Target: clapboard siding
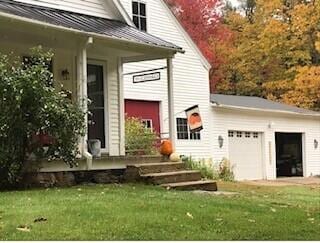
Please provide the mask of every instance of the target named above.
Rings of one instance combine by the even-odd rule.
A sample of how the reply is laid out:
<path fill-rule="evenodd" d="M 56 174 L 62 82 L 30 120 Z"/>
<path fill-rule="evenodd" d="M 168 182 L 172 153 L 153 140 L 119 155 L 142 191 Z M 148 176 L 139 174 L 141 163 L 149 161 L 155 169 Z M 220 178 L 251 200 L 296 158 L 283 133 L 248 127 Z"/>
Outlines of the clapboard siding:
<path fill-rule="evenodd" d="M 176 145 L 178 153 L 199 158 L 210 158 L 211 154 L 210 149 L 209 94 L 209 87 L 208 70 L 204 67 L 200 57 L 187 40 L 170 14 L 159 0 L 148 0 L 147 2 L 148 32 L 163 39 L 173 43 L 181 47 L 186 51 L 185 54 L 177 54 L 173 61 L 174 93 L 174 109 L 175 117 L 185 117 L 184 110 L 194 105 L 199 105 L 204 125 L 204 129 L 201 133 L 201 141 L 191 141 L 177 140 Z M 132 75 L 126 75 L 124 79 L 125 98 L 129 99 L 148 100 L 155 100 L 161 102 L 162 132 L 168 133 L 167 82 L 167 70 L 161 70 L 161 80 L 147 83 L 133 84 L 132 79 Z M 124 73 L 143 70 L 163 67 L 167 65 L 165 60 L 158 60 L 124 65 Z M 132 0 L 121 0 L 122 4 L 130 16 L 132 12 Z"/>
<path fill-rule="evenodd" d="M 48 7 L 75 12 L 101 17 L 115 19 L 119 18 L 118 17 L 118 16 L 110 2 L 103 0 L 14 0 L 14 1 L 26 3 Z"/>
<path fill-rule="evenodd" d="M 263 147 L 264 163 L 267 179 L 276 179 L 276 171 L 275 132 L 284 132 L 303 133 L 304 140 L 305 174 L 307 176 L 320 174 L 320 148 L 316 149 L 314 147 L 314 139 L 320 140 L 320 119 L 302 118 L 303 117 L 279 115 L 275 113 L 261 112 L 226 110 L 224 109 L 212 108 L 212 114 L 213 129 L 211 133 L 212 143 L 212 156 L 215 161 L 219 161 L 223 158 L 229 158 L 228 130 L 250 131 L 263 133 Z M 219 148 L 217 136 L 222 135 L 224 139 L 224 146 Z M 269 152 L 269 142 L 271 142 L 271 152 Z M 268 127 L 271 122 L 273 123 L 272 128 Z"/>

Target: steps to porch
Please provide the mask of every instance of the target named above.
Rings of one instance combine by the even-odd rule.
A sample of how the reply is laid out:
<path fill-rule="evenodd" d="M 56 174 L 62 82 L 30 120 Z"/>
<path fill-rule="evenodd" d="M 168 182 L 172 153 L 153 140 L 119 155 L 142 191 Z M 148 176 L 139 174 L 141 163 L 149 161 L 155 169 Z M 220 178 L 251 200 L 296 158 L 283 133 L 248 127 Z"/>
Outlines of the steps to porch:
<path fill-rule="evenodd" d="M 186 190 L 198 190 L 213 191 L 217 191 L 217 185 L 215 181 L 207 180 L 203 180 L 199 171 L 192 170 L 188 170 L 183 162 L 161 162 L 159 163 L 149 163 L 129 165 L 127 167 L 125 174 L 126 181 L 131 182 L 135 182 L 140 181 L 148 184 L 159 185 L 162 187 L 169 189 Z"/>

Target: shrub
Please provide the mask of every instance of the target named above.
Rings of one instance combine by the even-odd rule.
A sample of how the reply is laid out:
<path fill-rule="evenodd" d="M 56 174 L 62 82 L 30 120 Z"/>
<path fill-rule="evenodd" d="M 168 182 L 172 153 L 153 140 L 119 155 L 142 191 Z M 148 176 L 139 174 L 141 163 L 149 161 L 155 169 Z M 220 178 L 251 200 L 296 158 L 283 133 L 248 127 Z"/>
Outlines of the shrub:
<path fill-rule="evenodd" d="M 78 152 L 78 138 L 84 134 L 84 120 L 85 114 L 81 109 L 79 105 L 73 103 L 65 97 L 65 93 L 57 92 L 53 86 L 53 76 L 49 69 L 47 64 L 51 61 L 52 55 L 50 52 L 43 52 L 40 48 L 36 48 L 31 51 L 32 57 L 31 64 L 20 61 L 15 61 L 13 56 L 0 55 L 0 108 L 1 112 L 0 123 L 0 187 L 6 187 L 18 182 L 22 169 L 30 154 L 36 154 L 38 158 L 61 159 L 71 166 L 76 165 L 75 159 Z M 45 137 L 47 142 L 47 149 L 44 149 L 43 139 L 38 139 Z"/>
<path fill-rule="evenodd" d="M 222 180 L 227 181 L 234 181 L 234 177 L 233 168 L 231 165 L 230 161 L 226 158 L 223 158 L 221 162 L 219 164 L 219 176 Z"/>
<path fill-rule="evenodd" d="M 140 119 L 132 117 L 127 117 L 125 123 L 125 145 L 127 154 L 132 155 L 152 155 L 157 153 L 156 144 L 158 139 L 157 135 L 152 129 L 146 128 Z"/>
<path fill-rule="evenodd" d="M 211 161 L 201 160 L 195 160 L 191 157 L 182 156 L 182 160 L 186 165 L 187 168 L 200 171 L 202 177 L 207 179 L 218 180 L 229 181 L 233 181 L 234 179 L 233 169 L 232 168 L 229 161 L 225 158 L 223 158 L 221 162 L 215 164 Z"/>

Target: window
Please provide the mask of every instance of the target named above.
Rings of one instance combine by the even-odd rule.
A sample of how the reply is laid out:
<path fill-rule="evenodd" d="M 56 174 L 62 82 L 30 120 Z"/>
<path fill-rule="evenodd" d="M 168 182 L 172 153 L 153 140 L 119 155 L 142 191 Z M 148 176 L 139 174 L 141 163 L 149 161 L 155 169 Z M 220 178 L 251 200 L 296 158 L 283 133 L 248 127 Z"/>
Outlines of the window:
<path fill-rule="evenodd" d="M 152 129 L 153 127 L 152 119 L 142 119 L 142 123 L 144 124 L 145 128 L 147 128 Z"/>
<path fill-rule="evenodd" d="M 187 119 L 183 118 L 177 118 L 177 138 L 180 140 L 188 140 L 189 138 L 188 127 L 187 123 Z"/>
<path fill-rule="evenodd" d="M 201 138 L 200 132 L 198 131 L 196 132 L 190 132 L 190 140 L 200 140 Z"/>
<path fill-rule="evenodd" d="M 250 138 L 251 137 L 251 133 L 249 132 L 245 132 L 245 136 L 246 138 Z"/>
<path fill-rule="evenodd" d="M 177 118 L 177 138 L 180 140 L 186 140 L 190 139 L 191 140 L 201 140 L 201 136 L 200 131 L 196 132 L 191 132 L 188 125 L 187 120 L 186 118 Z"/>
<path fill-rule="evenodd" d="M 242 132 L 238 131 L 237 133 L 237 137 L 240 138 L 242 137 Z"/>
<path fill-rule="evenodd" d="M 234 137 L 234 132 L 233 131 L 229 131 L 228 134 L 229 137 Z"/>
<path fill-rule="evenodd" d="M 143 31 L 147 31 L 147 26 L 146 9 L 146 4 L 142 2 L 138 1 L 133 1 L 132 3 L 132 7 L 133 21 L 135 25 L 138 29 Z"/>
<path fill-rule="evenodd" d="M 256 138 L 260 137 L 259 136 L 259 135 L 256 131 L 254 134 L 253 132 L 253 137 Z"/>

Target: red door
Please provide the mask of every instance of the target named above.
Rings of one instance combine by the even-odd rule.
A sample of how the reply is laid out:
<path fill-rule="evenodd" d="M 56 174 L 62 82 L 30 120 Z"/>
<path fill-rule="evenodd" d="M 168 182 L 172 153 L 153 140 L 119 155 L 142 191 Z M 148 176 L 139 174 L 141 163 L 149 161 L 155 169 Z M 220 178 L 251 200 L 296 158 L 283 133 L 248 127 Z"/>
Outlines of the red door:
<path fill-rule="evenodd" d="M 156 101 L 151 101 L 129 100 L 125 100 L 125 112 L 127 117 L 135 117 L 140 119 L 145 123 L 147 127 L 153 128 L 159 135 L 160 133 L 160 103 Z"/>

